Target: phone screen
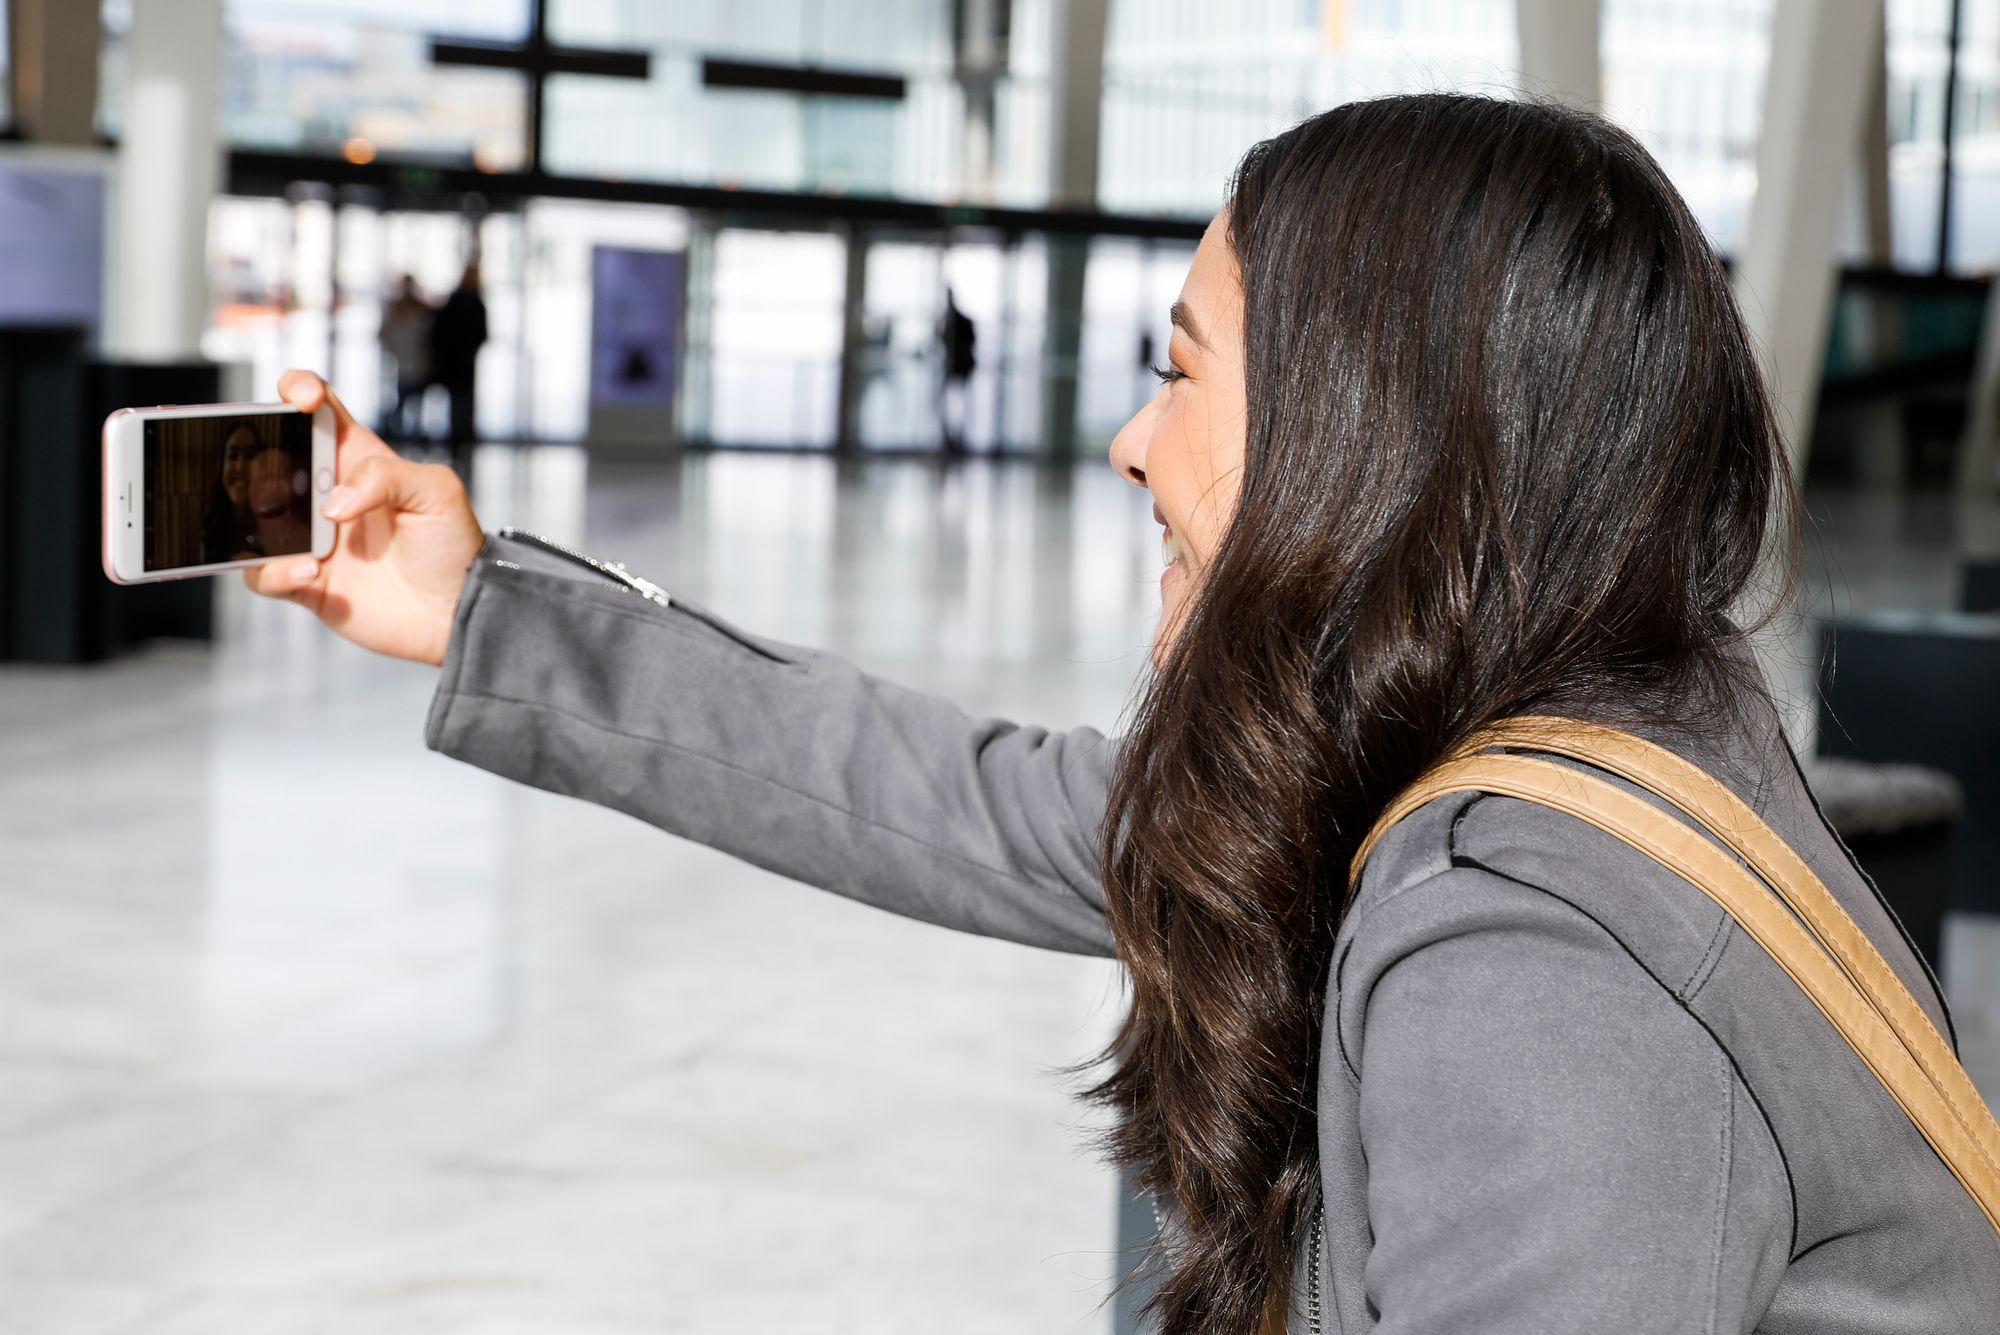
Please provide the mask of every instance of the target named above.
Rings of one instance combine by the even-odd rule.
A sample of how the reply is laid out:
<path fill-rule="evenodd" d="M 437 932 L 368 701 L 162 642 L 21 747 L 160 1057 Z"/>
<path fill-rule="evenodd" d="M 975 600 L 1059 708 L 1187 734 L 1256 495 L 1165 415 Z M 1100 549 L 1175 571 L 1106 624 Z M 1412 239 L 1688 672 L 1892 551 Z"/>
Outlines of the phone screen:
<path fill-rule="evenodd" d="M 237 560 L 309 552 L 312 546 L 311 497 L 312 418 L 304 413 L 246 413 L 221 416 L 151 419 L 144 422 L 142 471 L 144 500 L 142 568 L 148 572 Z"/>

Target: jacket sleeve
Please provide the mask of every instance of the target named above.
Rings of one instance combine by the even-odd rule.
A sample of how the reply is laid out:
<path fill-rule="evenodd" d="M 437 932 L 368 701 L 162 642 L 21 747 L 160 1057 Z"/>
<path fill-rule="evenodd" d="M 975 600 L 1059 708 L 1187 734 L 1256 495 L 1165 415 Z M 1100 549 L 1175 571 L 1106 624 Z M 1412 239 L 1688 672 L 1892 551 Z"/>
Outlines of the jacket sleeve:
<path fill-rule="evenodd" d="M 428 747 L 511 779 L 609 807 L 783 875 L 904 915 L 957 929 L 1075 953 L 1112 954 L 1095 864 L 1112 744 L 1092 729 L 1063 732 L 970 718 L 949 703 L 866 675 L 837 657 L 752 636 L 677 598 L 667 607 L 518 540 L 490 536 L 468 575 L 425 732 Z"/>
<path fill-rule="evenodd" d="M 1775 1139 L 1726 1052 L 1681 1000 L 1589 915 L 1552 894 L 1470 866 L 1451 868 L 1384 901 L 1357 927 L 1339 962 L 1340 1008 L 1325 1060 L 1357 1084 L 1372 1244 L 1364 1270 L 1377 1335 L 1477 1330 L 1484 1335 L 1555 1335 L 1560 1332 L 1744 1332 L 1756 1327 L 1788 1262 L 1792 1215 L 1789 1181 Z"/>

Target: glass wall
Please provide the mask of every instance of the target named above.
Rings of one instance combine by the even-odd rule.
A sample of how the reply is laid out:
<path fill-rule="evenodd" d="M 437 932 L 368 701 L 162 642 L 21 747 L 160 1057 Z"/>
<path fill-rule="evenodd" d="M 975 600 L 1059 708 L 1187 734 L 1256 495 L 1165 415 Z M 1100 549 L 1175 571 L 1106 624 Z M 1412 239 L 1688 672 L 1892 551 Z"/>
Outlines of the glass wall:
<path fill-rule="evenodd" d="M 1928 270 L 1937 265 L 1940 189 L 1944 167 L 1945 110 L 1953 0 L 1888 0 L 1889 112 L 1892 180 L 1897 184 L 1893 225 L 1896 260 L 1900 267 Z M 1957 273 L 1989 270 L 2000 264 L 2000 0 L 1959 0 L 1960 27 L 1952 131 L 1952 215 L 1946 268 Z"/>
<path fill-rule="evenodd" d="M 2000 268 L 2000 0 L 1963 0 L 1958 68 L 1954 137 L 1951 248 L 1948 265 L 1956 272 L 1991 272 Z"/>
<path fill-rule="evenodd" d="M 481 353 L 475 424 L 483 439 L 517 439 L 528 433 L 533 390 L 540 379 L 531 365 L 525 333 L 525 238 L 520 214 L 468 217 L 442 212 L 383 212 L 318 192 L 289 200 L 221 198 L 210 210 L 209 261 L 213 314 L 202 352 L 213 360 L 246 366 L 256 386 L 269 387 L 287 367 L 314 368 L 335 383 L 348 407 L 363 421 L 380 422 L 390 402 L 392 368 L 379 341 L 383 308 L 395 285 L 408 274 L 431 303 L 441 302 L 460 281 L 467 255 L 478 252 L 490 335 Z M 424 405 L 430 434 L 443 435 L 445 404 L 440 400 Z M 588 353 L 588 318 L 574 337 Z"/>
<path fill-rule="evenodd" d="M 975 321 L 975 367 L 964 411 L 968 444 L 973 448 L 990 448 L 995 434 L 994 390 L 1001 353 L 1004 282 L 1012 257 L 999 247 L 986 247 L 968 266 L 965 246 L 945 247 L 927 239 L 876 239 L 868 247 L 863 300 L 859 433 L 869 447 L 909 449 L 937 447 L 941 442 L 940 399 L 944 386 L 940 324 L 947 285 L 955 302 Z"/>
<path fill-rule="evenodd" d="M 561 45 L 643 51 L 651 60 L 647 79 L 555 74 L 546 82 L 545 159 L 550 170 L 584 177 L 1039 206 L 1047 201 L 1052 0 L 1014 0 L 983 6 L 948 0 L 764 0 L 732 4 L 661 4 L 648 0 L 546 0 L 550 38 Z M 1358 97 L 1406 89 L 1462 89 L 1512 95 L 1517 55 L 1514 0 L 1111 0 L 1103 84 L 1100 204 L 1110 210 L 1196 218 L 1213 211 L 1244 148 L 1311 112 Z M 432 37 L 521 44 L 529 36 L 530 0 L 224 0 L 228 48 L 223 99 L 228 138 L 240 146 L 362 158 L 386 153 L 503 171 L 524 164 L 529 76 L 517 71 L 432 65 Z M 1752 194 L 1772 0 L 1604 0 L 1601 41 L 1607 109 L 1657 153 L 1721 249 L 1739 244 Z M 1952 0 L 1887 0 L 1887 61 L 1894 263 L 1920 271 L 1936 265 Z M 1961 20 L 1953 123 L 1951 269 L 1975 272 L 2000 261 L 2000 0 L 1957 0 Z M 904 82 L 900 98 L 837 97 L 705 86 L 704 61 L 713 58 L 892 76 Z M 101 122 L 115 136 L 122 115 L 123 49 L 134 0 L 106 0 Z M 967 29 L 974 13 L 997 15 L 983 33 Z"/>
<path fill-rule="evenodd" d="M 527 316 L 522 339 L 519 432 L 535 439 L 572 440 L 583 438 L 588 425 L 592 314 L 592 254 L 599 245 L 649 250 L 687 251 L 696 233 L 690 216 L 680 209 L 558 200 L 537 200 L 525 211 L 526 245 L 523 300 Z M 684 401 L 689 387 L 684 373 L 681 388 Z"/>
<path fill-rule="evenodd" d="M 1603 0 L 1600 35 L 1606 112 L 1640 139 L 1660 161 L 1717 247 L 1727 252 L 1742 242 L 1756 180 L 1756 153 L 1768 52 L 1772 0 Z"/>
<path fill-rule="evenodd" d="M 432 37 L 519 42 L 527 32 L 526 0 L 224 0 L 225 58 L 221 114 L 226 138 L 236 146 L 368 160 L 385 153 L 493 171 L 515 170 L 525 163 L 526 80 L 514 71 L 432 65 L 429 55 Z M 99 127 L 114 137 L 122 126 L 125 50 L 134 0 L 105 0 Z"/>
<path fill-rule="evenodd" d="M 1160 386 L 1151 366 L 1165 366 L 1170 332 L 1168 312 L 1178 295 L 1194 253 L 1194 244 L 1101 238 L 1091 242 L 1086 271 L 1077 371 L 1079 435 L 1091 443 L 1106 442 Z"/>
<path fill-rule="evenodd" d="M 1086 451 L 1099 449 L 1159 386 L 1146 364 L 1165 360 L 1169 311 L 1191 260 L 1194 244 L 1100 238 L 1088 244 L 1078 353 L 1073 363 L 1057 363 L 1049 351 L 1047 242 L 1040 238 L 1012 240 L 960 236 L 941 246 L 933 240 L 876 240 L 869 245 L 863 323 L 864 336 L 861 436 L 865 448 L 932 449 L 940 444 L 943 413 L 963 422 L 966 447 L 972 451 L 1034 452 L 1045 428 L 1043 417 L 1049 387 L 1059 378 L 1076 377 L 1078 434 Z M 946 291 L 974 326 L 973 365 L 961 405 L 954 394 L 946 401 L 941 319 Z"/>
<path fill-rule="evenodd" d="M 846 252 L 839 238 L 832 235 L 725 230 L 709 242 L 705 321 L 691 322 L 686 364 L 690 381 L 705 381 L 705 390 L 683 411 L 684 430 L 696 439 L 737 446 L 831 447 L 836 430 Z"/>
<path fill-rule="evenodd" d="M 1944 163 L 1944 119 L 1952 0 L 1887 0 L 1888 119 L 1890 146 L 1892 248 L 1896 267 L 1927 271 L 1936 267 L 1940 193 Z"/>
<path fill-rule="evenodd" d="M 1512 95 L 1518 58 L 1513 0 L 1255 0 L 1225 8 L 1188 0 L 1114 0 L 1106 60 L 1100 184 L 1104 207 L 1132 212 L 1203 215 L 1217 207 L 1234 161 L 1249 144 L 1315 111 L 1355 98 L 1393 91 L 1451 89 Z M 1639 137 L 1669 171 L 1714 242 L 1726 252 L 1740 243 L 1753 193 L 1773 0 L 1603 0 L 1600 44 L 1607 112 Z M 1893 256 L 1898 267 L 1927 271 L 1935 266 L 1943 148 L 1943 114 L 1953 0 L 1887 0 L 1887 61 Z M 1966 273 L 2000 263 L 2000 0 L 1962 0 L 1954 131 L 1951 269 Z"/>
<path fill-rule="evenodd" d="M 1661 160 L 1717 245 L 1726 251 L 1740 244 L 1756 182 L 1756 155 L 1772 9 L 1771 0 L 1604 0 L 1602 41 L 1607 111 L 1641 138 Z M 1924 273 L 1936 268 L 1952 0 L 1887 0 L 1885 55 L 1892 264 Z M 1961 12 L 1953 159 L 1953 220 L 1950 270 L 1967 273 L 2000 264 L 2000 26 L 2000 0 L 1959 0 Z M 1865 259 L 1855 228 L 1848 258 Z"/>
<path fill-rule="evenodd" d="M 955 29 L 967 8 L 934 0 L 785 0 L 723 5 L 668 5 L 646 0 L 550 0 L 550 37 L 561 45 L 644 50 L 651 58 L 646 81 L 559 75 L 549 82 L 546 151 L 549 170 L 574 175 L 1034 205 L 1046 201 L 1043 128 L 1049 0 L 1020 0 L 994 8 L 1009 19 L 975 61 L 968 35 Z M 703 86 L 703 61 L 712 58 L 892 76 L 906 81 L 900 99 L 827 96 Z"/>
<path fill-rule="evenodd" d="M 1314 112 L 1352 99 L 1397 91 L 1456 89 L 1511 95 L 1517 48 L 1514 0 L 1248 0 L 1224 6 L 1201 0 L 1113 0 L 1105 56 L 1100 190 L 1103 207 L 1123 211 L 1205 217 L 1219 206 L 1231 170 L 1247 146 Z"/>
<path fill-rule="evenodd" d="M 489 215 L 381 209 L 319 188 L 285 200 L 224 198 L 212 208 L 209 243 L 213 315 L 203 354 L 246 367 L 255 385 L 268 386 L 289 366 L 328 374 L 359 419 L 381 423 L 394 399 L 394 368 L 380 340 L 384 307 L 406 274 L 433 305 L 458 284 L 465 258 L 477 247 L 490 336 L 480 354 L 475 421 L 482 440 L 581 440 L 589 427 L 593 249 L 603 246 L 686 252 L 690 274 L 675 425 L 682 439 L 735 447 L 832 448 L 838 433 L 847 240 L 843 234 L 721 227 L 678 209 L 547 200 Z M 1087 245 L 1082 323 L 1075 362 L 1058 365 L 1049 354 L 1047 241 L 973 233 L 945 237 L 865 233 L 857 442 L 867 450 L 933 450 L 941 445 L 945 411 L 973 453 L 1037 451 L 1051 383 L 1076 376 L 1080 448 L 1096 451 L 1157 387 L 1145 363 L 1164 358 L 1167 312 L 1191 259 L 1193 244 L 1100 239 Z M 941 320 L 946 291 L 974 325 L 974 367 L 965 391 L 945 401 Z M 420 435 L 441 439 L 447 422 L 442 391 L 432 390 L 419 413 Z"/>
<path fill-rule="evenodd" d="M 591 253 L 598 244 L 686 253 L 688 294 L 677 424 L 686 439 L 744 446 L 830 447 L 838 436 L 848 235 L 810 221 L 791 231 L 663 208 L 548 200 L 521 201 L 489 216 L 381 211 L 376 203 L 306 186 L 289 201 L 223 200 L 212 230 L 217 312 L 210 355 L 252 364 L 262 381 L 293 363 L 329 369 L 362 415 L 375 416 L 386 394 L 378 324 L 389 287 L 407 272 L 433 301 L 449 292 L 471 247 L 481 249 L 492 337 L 483 355 L 477 422 L 488 438 L 579 439 L 588 431 Z M 556 77 L 549 85 L 548 166 L 557 172 L 829 192 L 880 191 L 945 199 L 968 189 L 1020 203 L 1040 202 L 1051 0 L 1019 0 L 980 51 L 959 27 L 968 8 L 941 0 L 761 0 L 758 4 L 665 6 L 637 0 L 548 0 L 552 37 L 564 45 L 646 50 L 649 78 Z M 1328 104 L 1397 88 L 1453 88 L 1510 94 L 1516 55 L 1513 0 L 1253 0 L 1225 9 L 1191 0 L 1112 0 L 1107 46 L 1100 179 L 1106 208 L 1201 217 L 1220 201 L 1231 167 L 1248 143 Z M 938 326 L 947 288 L 976 329 L 973 375 L 948 408 L 973 451 L 1035 449 L 1053 386 L 1075 381 L 1081 448 L 1096 449 L 1153 389 L 1144 364 L 1166 346 L 1164 319 L 1193 247 L 1101 238 L 1088 243 L 1080 330 L 1049 328 L 1050 241 L 972 230 L 903 233 L 864 226 L 857 433 L 864 448 L 927 449 L 939 443 L 943 350 Z M 431 34 L 523 42 L 529 0 L 229 0 L 229 132 L 235 142 L 345 152 L 428 152 L 497 164 L 522 153 L 526 76 L 501 72 L 506 94 L 428 67 Z M 1659 155 L 1720 247 L 1739 244 L 1752 194 L 1772 0 L 1606 0 L 1602 43 L 1608 108 Z M 1928 271 L 1936 258 L 1951 0 L 1889 0 L 1886 63 L 1894 253 L 1899 266 Z M 1954 123 L 1951 261 L 1960 269 L 2000 265 L 2000 0 L 1963 0 Z M 872 101 L 705 88 L 701 64 L 710 57 L 894 74 L 908 81 L 902 100 Z M 117 63 L 132 0 L 110 0 L 106 64 Z M 1077 348 L 1057 365 L 1050 346 Z"/>

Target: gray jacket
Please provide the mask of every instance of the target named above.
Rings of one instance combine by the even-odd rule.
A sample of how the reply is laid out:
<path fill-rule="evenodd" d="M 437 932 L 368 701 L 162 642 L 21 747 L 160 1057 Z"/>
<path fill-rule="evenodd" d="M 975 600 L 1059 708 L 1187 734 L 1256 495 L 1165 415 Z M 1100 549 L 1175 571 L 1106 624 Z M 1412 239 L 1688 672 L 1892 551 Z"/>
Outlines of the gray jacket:
<path fill-rule="evenodd" d="M 1972 1200 L 1830 1024 L 1776 964 L 1699 891 L 1591 826 L 1507 797 L 1457 795 L 1423 806 L 1379 845 L 1339 934 L 1327 998 L 1317 1109 L 1327 1227 L 1321 1265 L 1325 1330 L 1394 1333 L 1765 1332 L 1769 1335 L 1987 1335 L 2000 1330 L 2000 1243 Z M 915 919 L 1067 952 L 1112 954 L 1095 863 L 1112 744 L 1091 729 L 1057 732 L 967 717 L 950 704 L 867 676 L 836 657 L 751 636 L 685 602 L 662 608 L 574 563 L 511 539 L 491 538 L 468 578 L 426 732 L 430 747 L 530 785 L 611 807 L 785 875 Z M 1773 718 L 1722 754 L 1687 754 L 1748 800 L 1831 888 L 1947 1033 L 1936 985 L 1817 811 Z"/>

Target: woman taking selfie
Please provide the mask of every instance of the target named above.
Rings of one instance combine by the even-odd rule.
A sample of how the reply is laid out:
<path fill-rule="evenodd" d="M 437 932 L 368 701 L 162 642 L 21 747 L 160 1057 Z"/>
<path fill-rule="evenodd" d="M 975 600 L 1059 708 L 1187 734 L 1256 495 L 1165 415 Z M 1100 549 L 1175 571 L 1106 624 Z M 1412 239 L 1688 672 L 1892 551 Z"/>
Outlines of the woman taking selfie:
<path fill-rule="evenodd" d="M 1115 1113 L 1111 1151 L 1161 1203 L 1153 1314 L 1162 1332 L 1977 1332 L 2000 1319 L 2000 1249 L 1972 1176 L 1991 1138 L 1946 1046 L 1949 1024 L 1935 982 L 1809 798 L 1733 613 L 1756 596 L 1780 602 L 1798 561 L 1788 462 L 1722 267 L 1670 184 L 1638 144 L 1600 119 L 1533 104 L 1434 94 L 1344 105 L 1252 148 L 1186 276 L 1161 387 L 1112 445 L 1113 467 L 1152 495 L 1166 562 L 1153 668 L 1122 738 L 979 721 L 819 653 L 751 636 L 616 569 L 521 536 L 484 536 L 450 470 L 404 463 L 344 418 L 333 557 L 248 572 L 253 589 L 303 603 L 359 644 L 444 668 L 426 731 L 431 747 L 514 779 L 609 806 L 794 878 L 939 925 L 1123 961 L 1132 1004 L 1089 1096 Z M 1704 887 L 1747 878 L 1722 833 L 1773 882 L 1823 884 L 1835 908 L 1751 913 Z M 1797 957 L 1800 931 L 1851 915 L 1840 967 Z M 1893 1003 L 1833 1003 L 1807 990 L 1823 971 L 1885 993 Z M 327 390 L 293 372 L 284 395 L 311 410 Z M 1696 793 L 1674 817 L 1649 773 Z M 1897 1091 L 1913 1062 L 1934 1093 Z"/>

